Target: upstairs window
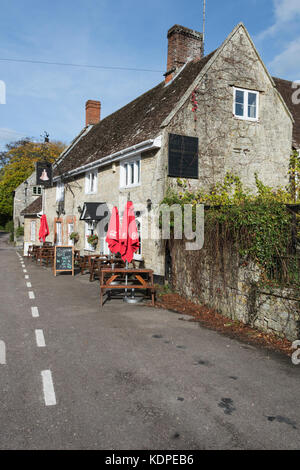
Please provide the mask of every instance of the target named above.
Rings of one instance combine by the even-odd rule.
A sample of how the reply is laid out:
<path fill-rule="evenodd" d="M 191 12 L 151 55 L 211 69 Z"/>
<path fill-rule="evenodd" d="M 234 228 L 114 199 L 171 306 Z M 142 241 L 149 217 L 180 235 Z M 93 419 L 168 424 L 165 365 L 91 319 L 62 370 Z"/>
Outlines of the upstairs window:
<path fill-rule="evenodd" d="M 126 188 L 136 186 L 140 184 L 141 176 L 141 161 L 140 156 L 139 158 L 121 163 L 120 168 L 120 187 Z"/>
<path fill-rule="evenodd" d="M 242 89 L 234 88 L 234 108 L 233 112 L 235 117 L 246 120 L 257 121 L 258 119 L 259 96 L 259 92 Z"/>
<path fill-rule="evenodd" d="M 174 134 L 169 134 L 169 143 L 168 166 L 168 176 L 172 177 L 185 178 L 189 178 L 198 179 L 198 138 L 194 137 L 185 136 Z"/>
<path fill-rule="evenodd" d="M 33 186 L 32 191 L 33 195 L 40 195 L 42 194 L 42 190 L 41 186 Z"/>
<path fill-rule="evenodd" d="M 93 194 L 97 193 L 97 177 L 98 173 L 97 170 L 92 171 L 88 172 L 87 171 L 85 178 L 85 193 L 88 194 Z"/>
<path fill-rule="evenodd" d="M 58 181 L 56 187 L 56 201 L 59 202 L 64 201 L 64 184 L 60 181 Z"/>

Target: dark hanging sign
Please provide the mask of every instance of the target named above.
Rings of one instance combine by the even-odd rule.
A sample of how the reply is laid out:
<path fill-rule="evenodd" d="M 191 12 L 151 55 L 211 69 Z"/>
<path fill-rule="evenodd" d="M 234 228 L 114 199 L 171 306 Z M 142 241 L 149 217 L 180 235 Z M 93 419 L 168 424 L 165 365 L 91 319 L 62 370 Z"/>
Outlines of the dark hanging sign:
<path fill-rule="evenodd" d="M 169 134 L 169 143 L 168 166 L 168 176 L 173 177 L 198 179 L 198 138 L 185 136 L 174 134 Z"/>
<path fill-rule="evenodd" d="M 37 162 L 36 165 L 36 183 L 38 186 L 51 187 L 52 185 L 52 164 L 47 162 Z"/>
<path fill-rule="evenodd" d="M 54 259 L 54 275 L 56 276 L 57 272 L 61 272 L 66 271 L 72 272 L 72 276 L 74 276 L 74 247 L 72 246 L 55 246 Z"/>

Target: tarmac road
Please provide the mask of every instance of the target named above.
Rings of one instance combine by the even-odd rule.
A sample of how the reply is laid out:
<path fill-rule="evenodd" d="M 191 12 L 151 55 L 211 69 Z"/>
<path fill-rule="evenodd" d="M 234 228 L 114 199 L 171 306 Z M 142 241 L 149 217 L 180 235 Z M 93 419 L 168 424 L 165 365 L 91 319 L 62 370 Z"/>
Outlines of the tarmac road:
<path fill-rule="evenodd" d="M 62 274 L 54 277 L 50 269 L 38 266 L 25 258 L 19 258 L 15 249 L 6 245 L 7 235 L 0 233 L 0 340 L 5 346 L 6 364 L 0 363 L 0 449 L 165 449 L 169 450 L 220 449 L 298 449 L 300 440 L 300 366 L 293 365 L 290 359 L 228 338 L 188 321 L 189 317 L 146 306 L 125 304 L 120 300 L 112 300 L 100 310 L 98 282 L 89 283 L 88 276 Z"/>

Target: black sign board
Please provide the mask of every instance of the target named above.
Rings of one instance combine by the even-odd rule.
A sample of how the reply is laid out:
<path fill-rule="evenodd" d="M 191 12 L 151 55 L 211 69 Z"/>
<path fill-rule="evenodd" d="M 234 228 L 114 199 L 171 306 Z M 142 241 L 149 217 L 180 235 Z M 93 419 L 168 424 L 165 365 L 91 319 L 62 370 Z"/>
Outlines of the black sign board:
<path fill-rule="evenodd" d="M 189 178 L 198 179 L 198 138 L 185 136 L 174 134 L 169 134 L 169 147 L 168 170 L 168 174 L 170 177 Z"/>
<path fill-rule="evenodd" d="M 74 275 L 74 247 L 72 246 L 56 246 L 55 248 L 54 259 L 54 276 L 55 274 L 55 277 L 57 272 L 68 271 L 72 272 L 73 277 Z"/>
<path fill-rule="evenodd" d="M 47 162 L 37 162 L 36 165 L 36 184 L 40 186 L 49 187 L 53 186 L 52 185 L 52 164 Z"/>

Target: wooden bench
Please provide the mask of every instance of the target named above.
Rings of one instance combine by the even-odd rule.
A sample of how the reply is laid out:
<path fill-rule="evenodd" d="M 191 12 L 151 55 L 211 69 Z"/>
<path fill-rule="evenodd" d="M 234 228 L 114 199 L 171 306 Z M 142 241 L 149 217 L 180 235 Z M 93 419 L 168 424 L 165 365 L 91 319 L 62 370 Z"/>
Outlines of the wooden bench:
<path fill-rule="evenodd" d="M 105 291 L 109 291 L 114 289 L 126 291 L 132 289 L 142 289 L 150 292 L 152 307 L 155 303 L 155 289 L 153 279 L 153 270 L 148 269 L 120 268 L 107 268 L 103 267 L 100 271 L 100 302 L 101 308 L 103 305 L 103 296 Z M 121 283 L 115 283 L 117 280 L 120 281 L 120 278 L 124 279 L 124 276 L 133 283 L 127 284 L 123 282 Z M 146 279 L 143 277 L 145 275 Z"/>

